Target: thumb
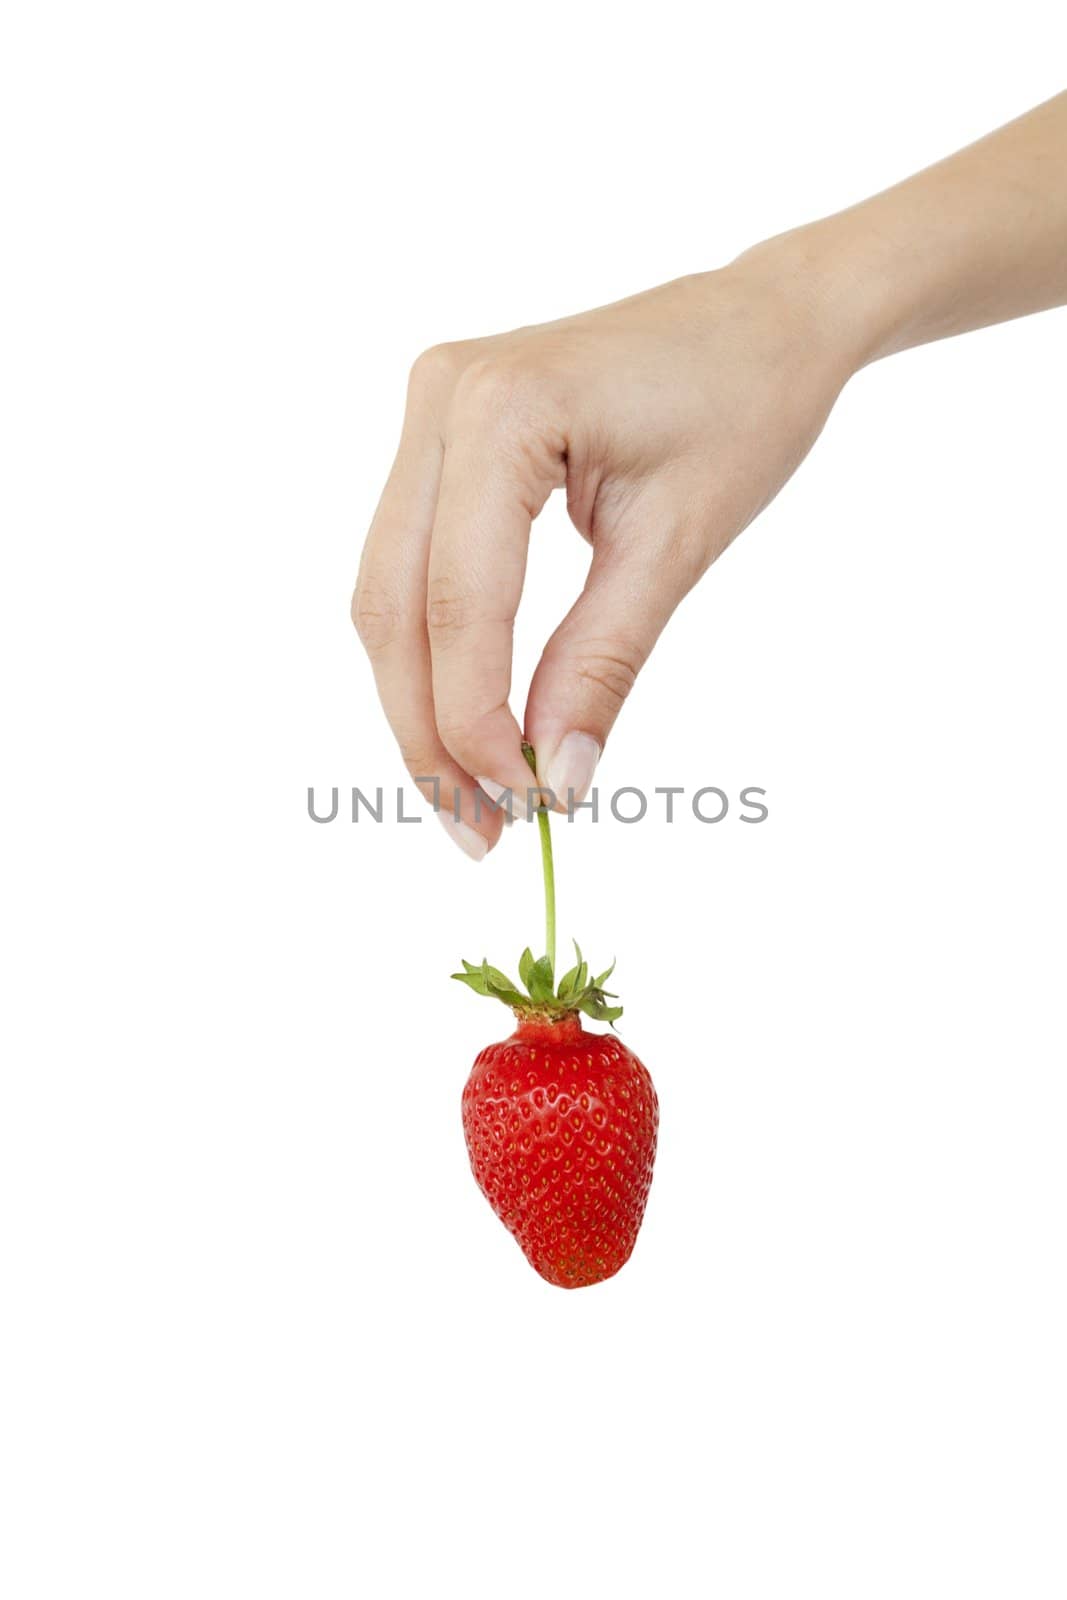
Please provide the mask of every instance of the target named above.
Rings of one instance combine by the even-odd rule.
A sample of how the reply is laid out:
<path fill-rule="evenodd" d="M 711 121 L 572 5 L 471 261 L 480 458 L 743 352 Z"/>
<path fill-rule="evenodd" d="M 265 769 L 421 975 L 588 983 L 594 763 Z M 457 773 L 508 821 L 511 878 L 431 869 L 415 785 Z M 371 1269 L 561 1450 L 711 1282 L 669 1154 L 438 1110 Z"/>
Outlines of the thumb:
<path fill-rule="evenodd" d="M 584 800 L 609 733 L 663 627 L 698 576 L 684 554 L 684 541 L 656 542 L 653 548 L 596 548 L 582 594 L 548 642 L 531 683 L 526 712 L 526 737 L 536 750 L 538 780 L 555 794 L 559 810 Z"/>

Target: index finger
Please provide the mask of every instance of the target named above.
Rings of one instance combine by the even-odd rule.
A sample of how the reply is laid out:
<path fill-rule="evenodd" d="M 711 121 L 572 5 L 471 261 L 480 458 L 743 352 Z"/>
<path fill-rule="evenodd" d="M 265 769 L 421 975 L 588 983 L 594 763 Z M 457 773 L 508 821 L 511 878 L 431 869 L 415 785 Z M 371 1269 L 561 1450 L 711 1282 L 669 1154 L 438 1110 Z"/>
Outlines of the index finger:
<path fill-rule="evenodd" d="M 446 748 L 460 766 L 474 777 L 524 795 L 531 775 L 521 752 L 521 730 L 509 707 L 514 621 L 523 587 L 531 524 L 553 489 L 565 481 L 563 448 L 537 421 L 507 401 L 498 381 L 480 374 L 474 388 L 461 382 L 454 414 L 455 424 L 447 440 L 429 554 L 426 618 L 430 649 L 436 726 Z"/>

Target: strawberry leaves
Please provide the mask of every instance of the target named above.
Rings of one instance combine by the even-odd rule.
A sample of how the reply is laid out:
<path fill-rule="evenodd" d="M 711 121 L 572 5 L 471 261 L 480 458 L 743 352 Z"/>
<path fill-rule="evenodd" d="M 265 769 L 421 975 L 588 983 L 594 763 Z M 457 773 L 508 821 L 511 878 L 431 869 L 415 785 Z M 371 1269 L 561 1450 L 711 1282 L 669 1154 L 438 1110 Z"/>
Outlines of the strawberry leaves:
<path fill-rule="evenodd" d="M 528 1004 L 527 999 L 504 974 L 483 960 L 479 967 L 463 960 L 464 972 L 452 974 L 453 978 L 465 983 L 476 993 L 499 999 L 510 1006 L 522 1006 Z"/>
<path fill-rule="evenodd" d="M 555 988 L 552 964 L 547 955 L 536 960 L 528 947 L 521 956 L 518 969 L 525 994 L 503 973 L 484 961 L 479 966 L 463 960 L 463 971 L 451 975 L 472 989 L 475 993 L 500 1000 L 522 1017 L 539 1017 L 551 1021 L 580 1012 L 594 1020 L 614 1023 L 624 1009 L 608 1003 L 617 997 L 603 987 L 614 969 L 614 963 L 596 978 L 590 980 L 588 965 L 575 941 L 576 964 L 564 974 Z"/>

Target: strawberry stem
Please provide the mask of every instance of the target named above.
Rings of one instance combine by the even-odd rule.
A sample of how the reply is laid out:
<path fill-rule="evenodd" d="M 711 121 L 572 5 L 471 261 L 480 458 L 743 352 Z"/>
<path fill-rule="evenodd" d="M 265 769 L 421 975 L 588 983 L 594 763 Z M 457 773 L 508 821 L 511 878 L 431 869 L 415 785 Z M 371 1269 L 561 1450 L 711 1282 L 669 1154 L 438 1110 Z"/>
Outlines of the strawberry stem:
<path fill-rule="evenodd" d="M 542 804 L 538 809 L 538 824 L 540 837 L 545 903 L 546 953 L 552 972 L 555 972 L 556 942 L 556 919 L 554 865 L 549 816 L 548 809 Z M 522 747 L 523 754 L 532 772 L 536 775 L 536 757 L 532 746 L 525 742 Z"/>
<path fill-rule="evenodd" d="M 622 1007 L 608 1003 L 618 997 L 603 987 L 611 976 L 615 962 L 598 976 L 591 976 L 587 962 L 575 940 L 575 965 L 555 981 L 556 933 L 555 884 L 549 813 L 544 804 L 537 807 L 540 837 L 545 900 L 546 954 L 536 960 L 529 946 L 522 953 L 518 966 L 520 989 L 507 974 L 483 960 L 479 965 L 463 960 L 463 971 L 451 974 L 477 994 L 497 999 L 514 1011 L 520 1022 L 538 1021 L 555 1025 L 572 1022 L 580 1014 L 613 1025 L 622 1014 Z M 527 743 L 522 743 L 523 756 L 536 777 L 535 750 Z"/>

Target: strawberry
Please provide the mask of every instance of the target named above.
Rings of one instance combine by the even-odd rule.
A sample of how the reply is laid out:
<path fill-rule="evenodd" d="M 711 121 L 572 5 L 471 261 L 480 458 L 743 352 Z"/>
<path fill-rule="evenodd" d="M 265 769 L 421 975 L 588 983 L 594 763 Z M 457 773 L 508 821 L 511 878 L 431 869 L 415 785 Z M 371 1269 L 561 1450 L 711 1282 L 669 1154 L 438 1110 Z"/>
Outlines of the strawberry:
<path fill-rule="evenodd" d="M 550 1283 L 567 1289 L 585 1286 L 613 1276 L 629 1259 L 640 1227 L 651 1182 L 657 1140 L 658 1100 L 649 1072 L 614 1032 L 601 1035 L 582 1028 L 582 1015 L 614 1025 L 622 1010 L 603 987 L 613 968 L 592 979 L 576 943 L 576 964 L 554 985 L 555 900 L 548 813 L 539 811 L 546 894 L 546 954 L 536 961 L 528 948 L 518 964 L 523 991 L 485 961 L 452 975 L 478 993 L 499 1000 L 514 1010 L 519 1025 L 509 1039 L 487 1046 L 477 1057 L 462 1096 L 463 1127 L 474 1177 L 494 1210 L 515 1237 L 533 1267 Z"/>
<path fill-rule="evenodd" d="M 640 1227 L 652 1177 L 658 1122 L 658 1102 L 650 1074 L 635 1055 L 616 1037 L 585 1031 L 577 1013 L 565 1012 L 555 1021 L 530 1013 L 522 1017 L 512 1037 L 483 1049 L 476 1059 L 462 1097 L 463 1126 L 472 1169 L 478 1185 L 533 1266 L 548 1282 L 567 1289 L 588 1285 L 613 1276 L 629 1258 Z"/>

